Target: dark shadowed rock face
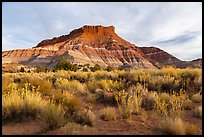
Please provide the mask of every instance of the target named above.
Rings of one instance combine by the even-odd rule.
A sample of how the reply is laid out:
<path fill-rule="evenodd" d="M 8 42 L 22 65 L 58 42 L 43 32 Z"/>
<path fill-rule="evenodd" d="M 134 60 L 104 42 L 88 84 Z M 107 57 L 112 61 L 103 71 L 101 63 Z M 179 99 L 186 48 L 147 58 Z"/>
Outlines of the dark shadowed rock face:
<path fill-rule="evenodd" d="M 193 67 L 197 67 L 201 68 L 202 66 L 202 59 L 198 59 L 191 61 L 185 61 L 179 60 L 179 59 L 164 51 L 158 48 L 154 47 L 140 47 L 140 49 L 149 59 L 151 63 L 158 67 L 163 67 L 167 65 L 170 65 L 180 68 Z"/>
<path fill-rule="evenodd" d="M 123 39 L 115 33 L 115 28 L 112 26 L 105 27 L 103 26 L 90 26 L 86 25 L 78 29 L 73 30 L 69 34 L 58 37 L 41 41 L 38 45 L 32 48 L 20 50 L 2 51 L 2 63 L 17 63 L 35 66 L 41 65 L 49 67 L 55 66 L 58 61 L 61 57 L 66 57 L 70 61 L 74 63 L 81 64 L 89 64 L 92 66 L 96 64 L 100 65 L 102 67 L 110 66 L 114 67 L 127 68 L 159 68 L 167 64 L 180 64 L 180 60 L 165 52 L 157 48 L 152 47 L 150 48 L 141 48 Z"/>

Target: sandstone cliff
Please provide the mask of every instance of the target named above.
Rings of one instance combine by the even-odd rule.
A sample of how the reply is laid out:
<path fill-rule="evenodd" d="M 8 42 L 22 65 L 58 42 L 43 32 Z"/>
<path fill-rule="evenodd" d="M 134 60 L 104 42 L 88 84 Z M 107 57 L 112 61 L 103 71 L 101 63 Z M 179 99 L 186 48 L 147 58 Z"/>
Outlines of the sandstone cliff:
<path fill-rule="evenodd" d="M 115 28 L 112 26 L 107 27 L 99 26 L 87 26 L 87 25 L 77 29 L 73 30 L 70 34 L 61 36 L 46 40 L 41 41 L 38 45 L 30 49 L 18 50 L 4 51 L 2 55 L 3 63 L 9 63 L 16 62 L 24 64 L 33 66 L 42 65 L 51 67 L 55 65 L 60 57 L 67 57 L 71 62 L 81 64 L 85 64 L 89 63 L 91 65 L 97 64 L 103 67 L 110 66 L 117 67 L 140 68 L 157 68 L 153 64 L 149 62 L 145 54 L 136 46 L 118 36 L 115 32 Z"/>

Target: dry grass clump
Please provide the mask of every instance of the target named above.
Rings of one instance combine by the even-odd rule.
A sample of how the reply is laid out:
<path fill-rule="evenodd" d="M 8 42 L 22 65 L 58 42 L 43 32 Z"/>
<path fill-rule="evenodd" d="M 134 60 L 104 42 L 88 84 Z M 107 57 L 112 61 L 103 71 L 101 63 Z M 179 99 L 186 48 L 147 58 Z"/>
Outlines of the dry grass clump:
<path fill-rule="evenodd" d="M 116 108 L 110 107 L 105 108 L 100 110 L 100 115 L 101 119 L 102 119 L 106 121 L 116 120 L 117 116 L 115 109 Z"/>
<path fill-rule="evenodd" d="M 183 103 L 183 107 L 185 110 L 189 110 L 193 109 L 193 101 L 191 100 L 185 100 Z"/>
<path fill-rule="evenodd" d="M 108 92 L 101 89 L 96 89 L 95 94 L 95 100 L 94 98 L 95 102 L 99 102 L 105 104 L 114 104 L 115 102 L 114 96 L 113 92 Z"/>
<path fill-rule="evenodd" d="M 117 103 L 119 112 L 122 118 L 127 118 L 131 116 L 131 114 L 140 114 L 140 111 L 142 103 L 142 93 L 141 91 L 143 90 L 129 91 L 129 93 L 124 91 L 123 89 L 122 91 L 115 93 L 115 99 Z M 136 87 L 138 86 L 137 84 Z M 138 89 L 137 87 L 136 89 Z"/>
<path fill-rule="evenodd" d="M 79 71 L 75 72 L 71 71 L 70 74 L 70 80 L 76 80 L 80 82 L 87 82 L 89 80 L 88 77 L 88 72 L 81 72 Z"/>
<path fill-rule="evenodd" d="M 87 82 L 87 88 L 90 92 L 94 93 L 96 90 L 97 89 L 101 89 L 105 91 L 112 91 L 116 89 L 120 88 L 119 84 L 118 82 L 114 82 L 111 80 L 94 80 L 96 81 L 91 81 Z"/>
<path fill-rule="evenodd" d="M 147 95 L 142 98 L 142 108 L 144 108 L 146 110 L 153 110 L 155 107 L 156 101 L 158 98 L 158 94 L 155 92 L 149 92 Z"/>
<path fill-rule="evenodd" d="M 36 91 L 34 92 L 32 92 L 36 89 L 29 90 L 28 88 L 22 88 L 24 89 L 20 89 L 12 91 L 6 94 L 2 95 L 2 117 L 3 121 L 14 121 L 12 120 L 21 121 L 25 120 L 29 117 L 36 119 L 38 115 L 40 111 L 41 111 L 45 108 L 46 104 L 45 100 L 44 102 L 43 100 L 40 93 Z"/>
<path fill-rule="evenodd" d="M 193 95 L 191 99 L 194 103 L 201 103 L 202 101 L 202 95 L 199 93 L 197 93 Z"/>
<path fill-rule="evenodd" d="M 194 111 L 194 116 L 199 118 L 202 119 L 202 106 L 197 107 Z"/>
<path fill-rule="evenodd" d="M 165 122 L 162 123 L 161 128 L 161 129 L 164 134 L 173 135 L 192 135 L 196 134 L 196 129 L 194 125 L 187 123 L 185 123 L 182 119 L 178 118 L 167 118 Z"/>
<path fill-rule="evenodd" d="M 186 135 L 196 135 L 197 129 L 196 131 L 196 126 L 193 124 L 186 123 L 185 127 L 186 131 Z"/>
<path fill-rule="evenodd" d="M 66 112 L 65 116 L 69 116 L 71 113 L 71 115 L 75 112 L 79 110 L 81 103 L 80 99 L 79 99 L 73 94 L 69 92 L 65 92 L 61 93 L 62 92 L 56 92 L 54 96 L 53 97 L 53 98 L 56 102 L 61 104 L 65 110 Z"/>
<path fill-rule="evenodd" d="M 10 90 L 9 85 L 10 85 L 12 81 L 9 75 L 4 75 L 6 74 L 2 75 L 2 94 L 6 93 Z"/>
<path fill-rule="evenodd" d="M 37 76 L 26 76 L 25 78 L 28 83 L 32 83 L 30 84 L 38 88 L 38 90 L 41 94 L 48 95 L 52 95 L 52 91 L 53 89 L 52 84 L 48 81 Z"/>
<path fill-rule="evenodd" d="M 85 88 L 83 84 L 82 85 L 79 81 L 75 80 L 69 81 L 67 79 L 63 78 L 58 78 L 55 83 L 57 87 L 63 90 L 65 90 L 73 92 L 84 92 Z"/>
<path fill-rule="evenodd" d="M 160 96 L 161 101 L 169 102 L 170 98 L 170 95 L 167 93 L 161 93 Z"/>
<path fill-rule="evenodd" d="M 50 103 L 43 108 L 43 111 L 41 111 L 40 116 L 40 118 L 41 120 L 46 122 L 48 130 L 49 129 L 55 129 L 62 126 L 66 123 L 66 120 L 64 116 L 65 114 L 65 112 L 62 106 L 60 105 L 55 105 L 55 104 L 51 102 L 52 103 Z"/>
<path fill-rule="evenodd" d="M 75 122 L 80 124 L 85 125 L 93 126 L 96 118 L 95 114 L 89 109 L 83 109 L 79 111 L 73 114 L 75 115 L 72 116 Z"/>

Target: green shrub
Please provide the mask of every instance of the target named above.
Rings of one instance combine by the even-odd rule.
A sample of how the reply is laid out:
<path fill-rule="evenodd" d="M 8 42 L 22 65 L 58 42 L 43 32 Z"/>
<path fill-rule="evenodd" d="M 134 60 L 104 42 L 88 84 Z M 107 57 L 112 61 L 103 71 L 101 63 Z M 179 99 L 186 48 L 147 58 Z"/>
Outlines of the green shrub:
<path fill-rule="evenodd" d="M 91 67 L 91 71 L 94 72 L 102 69 L 101 68 L 97 63 L 96 65 L 93 66 L 95 67 Z"/>
<path fill-rule="evenodd" d="M 107 66 L 105 70 L 109 72 L 114 70 L 114 68 L 110 66 Z"/>
<path fill-rule="evenodd" d="M 77 71 L 77 67 L 78 69 L 77 64 L 73 64 L 68 61 L 67 60 L 63 58 L 64 59 L 58 60 L 60 61 L 56 64 L 55 69 L 60 70 L 66 70 Z"/>

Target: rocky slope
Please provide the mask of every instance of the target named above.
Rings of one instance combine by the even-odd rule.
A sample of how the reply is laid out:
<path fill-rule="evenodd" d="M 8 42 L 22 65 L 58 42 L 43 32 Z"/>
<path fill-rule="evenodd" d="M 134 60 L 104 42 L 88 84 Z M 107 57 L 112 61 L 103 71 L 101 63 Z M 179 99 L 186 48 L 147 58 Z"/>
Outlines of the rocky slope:
<path fill-rule="evenodd" d="M 103 67 L 109 66 L 125 68 L 160 68 L 166 65 L 173 65 L 177 67 L 202 66 L 202 60 L 198 61 L 188 62 L 182 61 L 164 51 L 154 47 L 139 47 L 123 39 L 115 33 L 115 28 L 112 26 L 105 27 L 103 26 L 88 26 L 86 25 L 78 29 L 73 30 L 69 34 L 54 38 L 41 41 L 38 45 L 32 48 L 26 49 L 21 49 L 6 51 L 2 51 L 2 63 L 16 63 L 33 66 L 41 66 L 54 67 L 61 57 L 65 58 L 73 63 L 82 64 L 90 64 L 92 67 L 95 63 Z"/>
<path fill-rule="evenodd" d="M 181 68 L 192 67 L 196 67 L 201 68 L 202 66 L 202 59 L 198 59 L 191 61 L 185 61 L 179 60 L 179 59 L 164 51 L 158 48 L 154 47 L 140 47 L 140 50 L 149 58 L 151 59 L 149 61 L 153 64 L 158 67 L 163 67 L 167 65 L 175 66 L 176 67 Z"/>

